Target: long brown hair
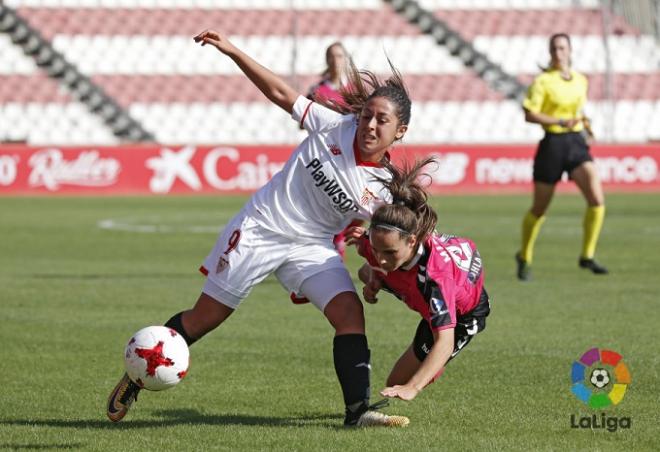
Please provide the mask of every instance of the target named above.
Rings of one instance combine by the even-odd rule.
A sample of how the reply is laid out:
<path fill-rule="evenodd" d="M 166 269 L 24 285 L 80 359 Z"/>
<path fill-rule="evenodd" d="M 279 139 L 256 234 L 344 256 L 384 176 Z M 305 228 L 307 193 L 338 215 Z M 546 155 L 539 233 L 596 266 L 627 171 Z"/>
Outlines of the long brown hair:
<path fill-rule="evenodd" d="M 428 204 L 428 196 L 424 188 L 423 179 L 431 180 L 431 176 L 422 170 L 431 163 L 437 164 L 437 160 L 433 156 L 425 159 L 416 161 L 412 165 L 405 161 L 401 168 L 387 161 L 385 165 L 391 175 L 391 180 L 378 178 L 391 193 L 393 199 L 391 204 L 381 206 L 372 214 L 370 229 L 381 229 L 397 231 L 402 236 L 416 235 L 418 243 L 422 243 L 434 232 L 437 222 L 437 214 Z"/>
<path fill-rule="evenodd" d="M 382 82 L 373 72 L 365 70 L 359 70 L 355 65 L 351 57 L 348 57 L 347 74 L 348 80 L 346 86 L 342 86 L 339 91 L 343 98 L 343 104 L 331 99 L 322 99 L 318 101 L 329 108 L 344 114 L 355 114 L 359 116 L 365 104 L 374 97 L 384 97 L 391 101 L 397 108 L 397 118 L 401 125 L 409 125 L 411 113 L 411 100 L 401 74 L 388 58 L 387 60 L 392 72 L 391 76 Z"/>

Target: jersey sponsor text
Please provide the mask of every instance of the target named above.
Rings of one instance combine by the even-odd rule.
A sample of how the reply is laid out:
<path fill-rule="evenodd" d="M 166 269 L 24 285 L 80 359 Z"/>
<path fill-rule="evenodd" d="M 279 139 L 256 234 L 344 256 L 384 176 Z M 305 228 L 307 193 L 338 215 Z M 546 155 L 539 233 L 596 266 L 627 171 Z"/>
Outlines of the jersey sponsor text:
<path fill-rule="evenodd" d="M 304 167 L 311 170 L 310 174 L 315 182 L 315 186 L 322 189 L 330 198 L 334 205 L 335 210 L 344 213 L 351 211 L 355 212 L 359 212 L 358 204 L 350 198 L 339 184 L 336 179 L 327 176 L 323 171 L 323 165 L 318 158 L 314 158 Z"/>

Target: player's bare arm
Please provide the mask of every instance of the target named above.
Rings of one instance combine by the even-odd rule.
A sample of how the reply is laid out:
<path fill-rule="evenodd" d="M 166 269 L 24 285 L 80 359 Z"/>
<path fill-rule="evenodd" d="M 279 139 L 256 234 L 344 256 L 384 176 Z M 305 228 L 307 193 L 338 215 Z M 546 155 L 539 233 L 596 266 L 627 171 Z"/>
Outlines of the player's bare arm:
<path fill-rule="evenodd" d="M 281 78 L 267 68 L 263 66 L 249 56 L 231 43 L 227 38 L 218 32 L 213 30 L 205 30 L 193 38 L 195 42 L 199 43 L 203 46 L 207 44 L 214 46 L 221 52 L 231 58 L 243 72 L 268 99 L 291 115 L 295 101 L 299 97 L 299 93 L 291 87 Z"/>
<path fill-rule="evenodd" d="M 381 391 L 381 395 L 388 397 L 397 398 L 408 401 L 413 400 L 425 386 L 429 384 L 433 378 L 447 363 L 453 351 L 454 345 L 454 329 L 451 328 L 439 331 L 433 331 L 435 342 L 430 352 L 419 368 L 411 378 L 405 385 L 397 385 L 385 388 Z"/>
<path fill-rule="evenodd" d="M 376 303 L 378 300 L 376 296 L 382 286 L 382 282 L 375 273 L 369 264 L 365 264 L 358 270 L 358 277 L 365 285 L 363 288 L 363 297 L 365 301 L 372 304 Z"/>

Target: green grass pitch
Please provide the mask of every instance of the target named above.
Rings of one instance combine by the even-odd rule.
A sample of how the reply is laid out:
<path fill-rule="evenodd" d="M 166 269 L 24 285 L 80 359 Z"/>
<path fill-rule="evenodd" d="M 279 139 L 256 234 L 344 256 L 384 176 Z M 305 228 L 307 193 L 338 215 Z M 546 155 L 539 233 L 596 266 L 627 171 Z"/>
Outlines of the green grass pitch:
<path fill-rule="evenodd" d="M 612 270 L 609 276 L 596 276 L 577 268 L 584 203 L 578 195 L 557 195 L 537 243 L 533 283 L 519 283 L 514 276 L 514 253 L 518 247 L 520 223 L 531 196 L 434 196 L 440 230 L 472 237 L 479 246 L 486 268 L 486 284 L 493 301 L 487 328 L 449 366 L 445 375 L 411 402 L 394 401 L 386 411 L 411 417 L 411 425 L 405 429 L 348 430 L 341 427 L 343 405 L 332 362 L 332 330 L 312 305 L 295 306 L 272 277 L 260 284 L 229 321 L 192 347 L 189 376 L 176 388 L 160 393 L 143 392 L 125 420 L 114 426 L 104 416 L 107 395 L 123 372 L 122 350 L 131 334 L 146 325 L 163 323 L 173 314 L 192 306 L 204 281 L 197 269 L 215 241 L 217 229 L 241 208 L 245 197 L 56 198 L 0 197 L 0 449 L 11 450 L 346 450 L 566 450 L 658 450 L 660 446 L 660 364 L 658 356 L 660 309 L 660 194 L 611 194 L 597 257 Z M 602 414 L 582 404 L 570 393 L 572 362 L 593 346 L 621 352 L 633 378 L 622 403 L 604 411 L 607 418 L 630 418 L 630 429 L 571 429 L 571 419 Z M 385 294 L 377 305 L 366 305 L 367 330 L 372 356 L 372 398 L 374 402 L 392 365 L 411 339 L 419 317 L 395 299 Z M 351 249 L 349 266 L 354 273 L 361 261 Z"/>

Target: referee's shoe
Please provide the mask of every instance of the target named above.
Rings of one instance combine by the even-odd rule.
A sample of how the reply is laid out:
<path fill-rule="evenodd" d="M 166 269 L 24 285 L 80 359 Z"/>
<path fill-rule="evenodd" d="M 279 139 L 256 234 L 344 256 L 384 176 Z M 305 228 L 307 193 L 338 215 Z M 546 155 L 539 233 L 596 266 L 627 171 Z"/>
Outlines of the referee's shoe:
<path fill-rule="evenodd" d="M 522 258 L 519 252 L 515 253 L 515 258 L 517 266 L 517 278 L 521 281 L 530 281 L 532 278 L 532 274 L 530 265 Z"/>
<path fill-rule="evenodd" d="M 578 264 L 582 268 L 591 270 L 594 274 L 608 274 L 609 272 L 607 268 L 597 262 L 592 258 L 584 258 L 580 257 Z"/>

